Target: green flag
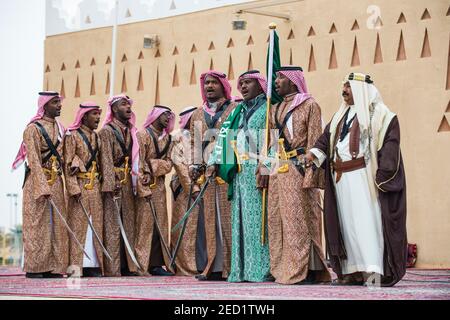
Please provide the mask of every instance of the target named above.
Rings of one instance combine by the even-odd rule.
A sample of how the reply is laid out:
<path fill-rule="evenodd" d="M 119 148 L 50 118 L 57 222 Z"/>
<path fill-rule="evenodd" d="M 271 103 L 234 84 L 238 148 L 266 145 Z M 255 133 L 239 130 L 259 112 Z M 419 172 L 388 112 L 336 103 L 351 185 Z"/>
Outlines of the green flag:
<path fill-rule="evenodd" d="M 222 126 L 213 152 L 216 159 L 216 164 L 218 164 L 218 170 L 217 175 L 223 179 L 224 181 L 228 183 L 228 200 L 232 200 L 233 194 L 233 180 L 238 170 L 238 166 L 236 156 L 232 147 L 231 146 L 231 141 L 236 140 L 236 132 L 238 128 L 241 111 L 243 107 L 241 102 L 230 114 Z"/>
<path fill-rule="evenodd" d="M 279 38 L 276 31 L 274 31 L 274 37 L 273 58 L 273 64 L 272 85 L 272 89 L 271 98 L 272 104 L 280 103 L 283 100 L 281 96 L 278 95 L 275 89 L 275 86 L 276 72 L 280 69 L 281 65 L 280 53 L 279 44 Z M 271 77 L 268 75 L 269 71 L 269 63 L 270 49 L 270 45 L 269 45 L 267 57 L 267 77 Z"/>

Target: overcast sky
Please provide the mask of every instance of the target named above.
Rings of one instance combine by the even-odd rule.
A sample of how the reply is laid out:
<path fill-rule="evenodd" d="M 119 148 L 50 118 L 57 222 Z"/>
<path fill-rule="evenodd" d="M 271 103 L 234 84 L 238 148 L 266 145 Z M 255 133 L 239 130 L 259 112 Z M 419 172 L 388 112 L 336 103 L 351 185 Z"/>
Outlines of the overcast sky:
<path fill-rule="evenodd" d="M 11 165 L 18 150 L 22 138 L 22 134 L 27 122 L 36 112 L 37 92 L 42 91 L 43 77 L 43 66 L 45 31 L 45 0 L 0 0 L 0 41 L 1 45 L 0 56 L 0 90 L 3 102 L 2 113 L 2 122 L 0 126 L 1 143 L 0 160 L 0 227 L 7 227 L 11 226 L 10 201 L 6 194 L 11 193 L 19 194 L 17 222 L 21 224 L 21 203 L 22 199 L 21 188 L 23 180 L 23 167 L 18 168 L 17 172 L 11 173 Z"/>

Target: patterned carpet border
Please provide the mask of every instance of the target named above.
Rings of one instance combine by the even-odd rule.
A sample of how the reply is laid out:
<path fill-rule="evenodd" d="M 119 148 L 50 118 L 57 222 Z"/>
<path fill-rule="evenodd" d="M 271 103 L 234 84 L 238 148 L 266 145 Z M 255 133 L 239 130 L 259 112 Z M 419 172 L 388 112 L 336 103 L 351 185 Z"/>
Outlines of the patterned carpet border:
<path fill-rule="evenodd" d="M 427 270 L 409 269 L 404 279 L 392 288 L 342 287 L 326 285 L 301 285 L 286 286 L 273 283 L 241 283 L 213 282 L 200 282 L 190 277 L 166 277 L 98 278 L 80 279 L 79 283 L 71 279 L 26 279 L 20 269 L 14 268 L 0 268 L 0 299 L 13 298 L 87 299 L 156 300 L 349 300 L 450 300 L 450 270 L 445 269 L 435 270 Z"/>

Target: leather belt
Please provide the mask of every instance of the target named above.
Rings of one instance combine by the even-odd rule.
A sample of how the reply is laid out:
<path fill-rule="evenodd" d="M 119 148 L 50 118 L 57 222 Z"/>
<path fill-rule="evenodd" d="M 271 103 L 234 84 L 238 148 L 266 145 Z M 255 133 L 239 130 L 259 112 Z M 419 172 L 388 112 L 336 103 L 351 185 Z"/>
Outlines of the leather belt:
<path fill-rule="evenodd" d="M 286 151 L 286 155 L 287 159 L 291 159 L 295 157 L 297 157 L 301 155 L 305 155 L 306 153 L 304 148 L 302 147 L 300 147 L 300 148 L 289 151 Z M 278 158 L 282 160 L 284 160 L 281 158 L 285 156 L 280 153 L 278 153 Z"/>
<path fill-rule="evenodd" d="M 364 168 L 366 167 L 366 165 L 364 157 L 359 157 L 361 158 L 358 158 L 343 162 L 338 159 L 337 161 L 332 164 L 333 168 L 336 173 L 336 182 L 337 184 L 340 180 L 343 172 L 349 172 Z"/>

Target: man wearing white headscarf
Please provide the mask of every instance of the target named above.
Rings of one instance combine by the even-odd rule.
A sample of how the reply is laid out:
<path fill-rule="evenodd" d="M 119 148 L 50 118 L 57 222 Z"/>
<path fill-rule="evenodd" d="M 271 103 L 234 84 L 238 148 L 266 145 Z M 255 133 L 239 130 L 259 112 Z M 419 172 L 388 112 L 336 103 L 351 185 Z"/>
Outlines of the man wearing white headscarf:
<path fill-rule="evenodd" d="M 335 283 L 339 285 L 378 284 L 382 286 L 393 286 L 405 275 L 407 242 L 406 235 L 406 197 L 405 176 L 400 149 L 400 132 L 398 118 L 384 103 L 370 76 L 358 73 L 352 73 L 343 80 L 343 101 L 340 108 L 326 128 L 324 132 L 306 158 L 307 165 L 322 166 L 326 171 L 325 199 L 324 206 L 326 241 L 331 264 L 338 277 Z"/>

